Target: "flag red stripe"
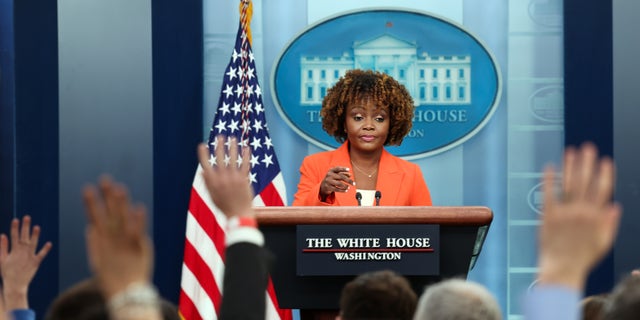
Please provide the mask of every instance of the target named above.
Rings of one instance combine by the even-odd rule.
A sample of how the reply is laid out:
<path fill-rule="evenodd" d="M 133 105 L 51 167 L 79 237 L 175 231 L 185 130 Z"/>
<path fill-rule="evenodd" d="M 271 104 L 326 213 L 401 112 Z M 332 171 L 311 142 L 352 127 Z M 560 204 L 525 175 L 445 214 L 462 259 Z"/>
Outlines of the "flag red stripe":
<path fill-rule="evenodd" d="M 182 318 L 190 320 L 203 320 L 193 302 L 185 292 L 182 288 L 180 291 L 179 304 L 179 312 Z"/>
<path fill-rule="evenodd" d="M 191 197 L 189 205 L 189 211 L 203 230 L 207 233 L 214 244 L 219 254 L 224 261 L 225 241 L 225 235 L 224 230 L 220 227 L 214 214 L 209 207 L 202 199 L 195 188 L 192 188 Z"/>
<path fill-rule="evenodd" d="M 274 287 L 272 281 L 271 277 L 269 277 L 268 282 L 267 291 L 271 301 L 273 304 L 279 315 L 281 320 L 291 320 L 293 319 L 291 310 L 289 309 L 281 309 L 279 306 Z"/>
<path fill-rule="evenodd" d="M 202 288 L 207 294 L 212 302 L 217 313 L 219 312 L 221 297 L 220 290 L 212 273 L 210 268 L 198 253 L 191 243 L 187 239 L 185 242 L 184 258 L 184 262 L 187 267 L 192 273 Z"/>
<path fill-rule="evenodd" d="M 280 195 L 278 191 L 275 187 L 273 183 L 274 182 L 270 182 L 263 190 L 260 194 L 260 196 L 266 206 L 284 206 L 284 204 Z"/>

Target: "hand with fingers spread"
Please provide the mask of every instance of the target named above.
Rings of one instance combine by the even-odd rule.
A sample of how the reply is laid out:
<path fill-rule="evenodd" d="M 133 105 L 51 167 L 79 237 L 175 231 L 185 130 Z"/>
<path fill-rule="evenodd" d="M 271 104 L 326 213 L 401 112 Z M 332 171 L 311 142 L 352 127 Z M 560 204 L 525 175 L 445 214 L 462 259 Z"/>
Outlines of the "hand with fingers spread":
<path fill-rule="evenodd" d="M 334 192 L 347 192 L 350 186 L 355 186 L 355 182 L 351 179 L 351 175 L 348 167 L 343 167 L 339 166 L 330 168 L 327 173 L 321 184 L 320 189 L 320 196 L 323 201 Z"/>
<path fill-rule="evenodd" d="M 135 283 L 150 283 L 152 273 L 153 253 L 151 241 L 146 231 L 146 210 L 144 206 L 131 204 L 126 187 L 113 181 L 108 177 L 102 177 L 98 187 L 88 185 L 83 192 L 84 202 L 89 221 L 89 225 L 86 233 L 89 263 L 108 299 Z"/>
<path fill-rule="evenodd" d="M 543 183 L 544 205 L 539 237 L 539 254 L 540 282 L 565 285 L 576 290 L 582 290 L 588 274 L 610 249 L 616 236 L 621 213 L 621 208 L 611 200 L 615 181 L 614 163 L 607 157 L 599 159 L 596 147 L 590 143 L 585 143 L 580 149 L 568 148 L 565 154 L 561 197 L 554 190 L 555 173 L 551 167 L 545 170 Z"/>
<path fill-rule="evenodd" d="M 46 242 L 39 251 L 37 249 L 40 232 L 40 226 L 31 227 L 31 220 L 30 216 L 24 216 L 22 220 L 22 227 L 18 219 L 13 219 L 10 231 L 10 242 L 5 234 L 0 235 L 0 272 L 2 276 L 3 288 L 3 293 L 6 310 L 10 311 L 17 309 L 28 309 L 28 293 L 29 285 L 43 260 L 52 248 L 51 242 Z"/>
<path fill-rule="evenodd" d="M 133 205 L 130 200 L 125 186 L 115 182 L 108 177 L 102 177 L 99 182 L 99 186 L 86 186 L 83 192 L 84 203 L 89 220 L 89 225 L 86 232 L 88 255 L 90 266 L 96 277 L 103 293 L 108 302 L 108 306 L 111 318 L 115 320 L 161 319 L 158 294 L 154 287 L 150 284 L 151 280 L 153 260 L 153 250 L 151 241 L 146 231 L 146 208 L 141 205 Z"/>
<path fill-rule="evenodd" d="M 211 156 L 208 145 L 202 144 L 198 147 L 199 162 L 202 168 L 202 175 L 204 179 L 211 198 L 217 207 L 228 217 L 253 215 L 252 202 L 254 197 L 252 188 L 249 182 L 250 162 L 250 149 L 246 147 L 242 149 L 241 163 L 238 167 L 239 148 L 238 143 L 236 138 L 230 138 L 228 142 L 228 152 L 225 150 L 226 138 L 222 136 L 217 136 L 217 147 L 214 152 L 215 163 L 210 163 Z M 225 156 L 228 156 L 228 161 L 229 165 L 225 164 Z"/>
<path fill-rule="evenodd" d="M 4 302 L 2 298 L 3 294 L 2 293 L 2 289 L 0 286 L 0 320 L 6 320 L 6 310 L 4 306 Z"/>

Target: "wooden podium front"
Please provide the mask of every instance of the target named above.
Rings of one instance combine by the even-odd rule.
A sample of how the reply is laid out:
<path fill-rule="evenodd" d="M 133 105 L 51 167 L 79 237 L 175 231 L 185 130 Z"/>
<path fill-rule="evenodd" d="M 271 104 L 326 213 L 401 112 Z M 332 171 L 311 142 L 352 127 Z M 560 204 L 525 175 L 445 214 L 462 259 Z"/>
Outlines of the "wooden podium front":
<path fill-rule="evenodd" d="M 259 226 L 265 237 L 265 246 L 276 255 L 276 261 L 271 274 L 280 308 L 300 309 L 304 319 L 323 317 L 310 317 L 309 314 L 333 314 L 338 308 L 340 293 L 344 285 L 355 276 L 298 276 L 296 268 L 296 226 L 302 225 L 396 225 L 400 228 L 404 225 L 426 224 L 431 225 L 439 225 L 440 246 L 439 251 L 440 274 L 428 276 L 406 276 L 418 296 L 421 294 L 425 285 L 450 277 L 465 277 L 473 266 L 479 254 L 493 216 L 490 208 L 477 206 L 445 207 L 323 207 L 264 207 L 256 208 Z"/>

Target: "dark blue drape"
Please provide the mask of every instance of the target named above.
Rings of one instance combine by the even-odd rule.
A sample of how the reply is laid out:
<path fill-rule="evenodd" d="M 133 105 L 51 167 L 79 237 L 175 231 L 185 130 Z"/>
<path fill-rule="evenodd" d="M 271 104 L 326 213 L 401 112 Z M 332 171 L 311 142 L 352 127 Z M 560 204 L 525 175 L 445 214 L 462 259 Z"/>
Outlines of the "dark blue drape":
<path fill-rule="evenodd" d="M 613 155 L 613 123 L 612 22 L 612 2 L 595 0 L 564 0 L 564 17 L 565 105 L 565 145 L 578 145 L 585 141 L 593 141 L 598 147 L 601 153 L 607 155 Z M 613 284 L 613 257 L 611 253 L 591 274 L 586 290 L 586 294 L 594 294 L 609 291 Z"/>
<path fill-rule="evenodd" d="M 179 2 L 167 0 L 153 0 L 152 5 L 153 79 L 153 89 L 154 193 L 154 242 L 156 247 L 155 282 L 163 296 L 177 303 L 180 287 L 180 278 L 185 236 L 186 217 L 191 187 L 197 164 L 196 145 L 202 141 L 203 53 L 202 1 Z"/>
<path fill-rule="evenodd" d="M 40 245 L 46 241 L 53 241 L 54 248 L 43 262 L 30 287 L 29 294 L 30 306 L 42 317 L 48 305 L 58 292 L 58 253 L 56 245 L 58 241 L 58 203 L 58 68 L 57 3 L 53 1 L 23 1 L 1 0 L 0 5 L 1 36 L 0 49 L 2 53 L 0 82 L 2 91 L 0 118 L 1 135 L 0 150 L 2 154 L 0 178 L 0 231 L 8 232 L 10 219 L 15 215 L 19 217 L 29 213 L 33 218 L 33 222 L 42 226 Z"/>

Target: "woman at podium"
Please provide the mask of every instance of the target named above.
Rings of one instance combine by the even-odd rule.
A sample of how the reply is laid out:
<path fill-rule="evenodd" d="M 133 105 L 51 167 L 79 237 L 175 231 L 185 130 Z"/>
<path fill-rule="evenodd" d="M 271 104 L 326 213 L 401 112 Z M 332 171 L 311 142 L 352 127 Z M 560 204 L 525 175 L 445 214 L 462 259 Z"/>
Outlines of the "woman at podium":
<path fill-rule="evenodd" d="M 406 88 L 390 76 L 380 72 L 354 69 L 347 72 L 328 92 L 322 103 L 321 113 L 323 129 L 342 144 L 337 150 L 321 152 L 305 157 L 300 168 L 301 177 L 293 202 L 293 206 L 320 206 L 324 205 L 337 206 L 427 206 L 432 204 L 430 193 L 419 166 L 389 153 L 384 147 L 388 145 L 400 145 L 403 139 L 410 131 L 414 114 L 413 100 Z"/>

